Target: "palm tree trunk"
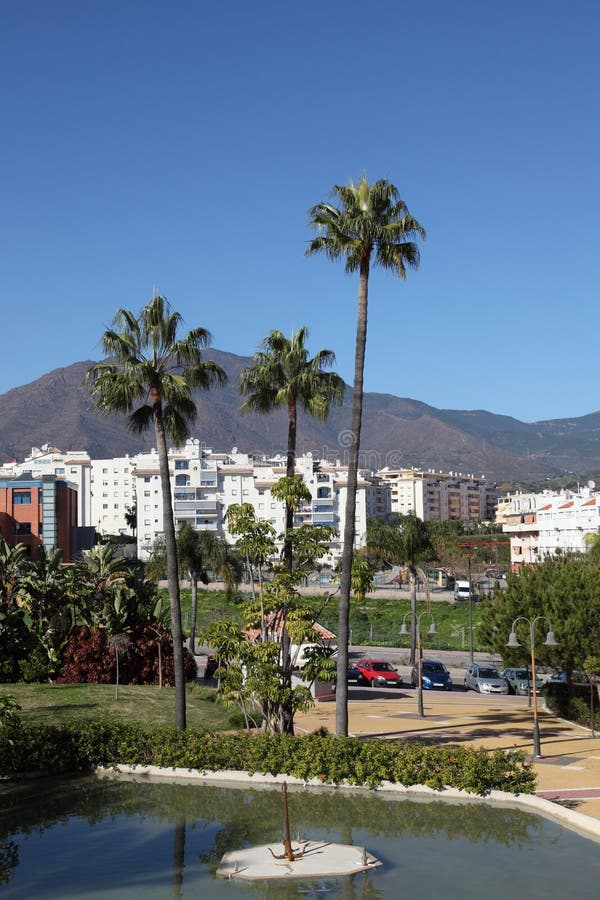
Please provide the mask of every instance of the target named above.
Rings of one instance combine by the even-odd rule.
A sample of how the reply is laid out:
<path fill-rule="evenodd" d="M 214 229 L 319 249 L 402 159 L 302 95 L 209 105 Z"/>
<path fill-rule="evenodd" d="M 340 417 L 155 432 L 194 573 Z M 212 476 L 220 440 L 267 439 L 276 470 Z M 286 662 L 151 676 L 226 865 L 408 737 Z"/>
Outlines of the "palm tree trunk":
<path fill-rule="evenodd" d="M 183 653 L 183 635 L 182 631 L 177 552 L 168 463 L 168 453 L 160 399 L 154 402 L 154 420 L 161 481 L 163 508 L 163 531 L 167 561 L 167 576 L 170 605 L 172 632 L 175 682 L 175 726 L 177 730 L 186 730 L 186 704 Z"/>
<path fill-rule="evenodd" d="M 295 473 L 296 442 L 297 426 L 297 413 L 295 401 L 291 400 L 288 404 L 288 440 L 286 464 L 286 477 L 291 478 Z M 282 685 L 289 697 L 292 685 L 291 664 L 291 643 L 286 622 L 285 610 L 282 616 L 281 648 L 282 670 Z M 284 541 L 284 565 L 287 572 L 292 573 L 293 567 L 292 546 L 287 537 L 293 529 L 293 508 L 286 502 L 286 519 Z M 282 704 L 281 715 L 281 729 L 283 733 L 293 734 L 294 730 L 292 701 L 290 699 Z"/>
<path fill-rule="evenodd" d="M 351 576 L 354 546 L 357 479 L 362 417 L 364 367 L 366 347 L 368 303 L 369 255 L 361 259 L 359 282 L 357 323 L 351 429 L 349 451 L 345 517 L 342 556 L 342 568 L 339 605 L 337 677 L 336 698 L 336 734 L 348 736 L 348 688 L 347 681 Z"/>

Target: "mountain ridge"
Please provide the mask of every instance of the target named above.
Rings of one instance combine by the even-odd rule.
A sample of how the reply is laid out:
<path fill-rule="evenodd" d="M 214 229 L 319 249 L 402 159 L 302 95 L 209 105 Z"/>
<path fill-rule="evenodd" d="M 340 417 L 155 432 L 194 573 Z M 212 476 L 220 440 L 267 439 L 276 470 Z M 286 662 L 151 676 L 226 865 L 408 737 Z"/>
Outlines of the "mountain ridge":
<path fill-rule="evenodd" d="M 420 401 L 380 392 L 365 392 L 361 446 L 361 465 L 373 469 L 402 466 L 485 475 L 489 481 L 505 482 L 542 480 L 569 472 L 580 473 L 600 471 L 600 411 L 577 417 L 526 423 L 513 417 L 495 414 L 487 410 L 438 409 Z M 125 416 L 101 417 L 94 411 L 83 378 L 94 360 L 85 360 L 52 370 L 34 381 L 0 394 L 0 457 L 23 459 L 36 446 L 48 443 L 65 450 L 87 450 L 92 458 L 107 458 L 140 452 L 153 447 L 153 433 L 137 436 L 128 431 Z M 199 410 L 194 435 L 214 450 L 230 450 L 235 446 L 245 452 L 263 454 L 285 452 L 287 437 L 287 419 L 284 409 L 265 416 L 240 413 L 241 398 L 237 390 L 238 374 L 252 359 L 212 348 L 203 355 L 221 365 L 228 374 L 227 386 L 193 394 Z M 298 430 L 298 453 L 310 451 L 321 458 L 345 461 L 351 416 L 351 388 L 346 386 L 343 405 L 332 409 L 327 423 L 317 422 L 300 412 Z"/>

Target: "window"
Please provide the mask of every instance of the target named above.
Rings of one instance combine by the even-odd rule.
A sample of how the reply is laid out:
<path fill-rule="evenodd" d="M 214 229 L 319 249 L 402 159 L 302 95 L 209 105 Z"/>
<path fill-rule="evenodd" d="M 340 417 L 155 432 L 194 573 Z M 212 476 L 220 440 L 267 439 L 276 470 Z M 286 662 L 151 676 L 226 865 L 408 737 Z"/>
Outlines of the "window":
<path fill-rule="evenodd" d="M 108 468 L 103 468 L 102 470 L 102 474 L 108 474 Z"/>
<path fill-rule="evenodd" d="M 76 474 L 77 472 L 77 468 L 75 467 L 71 467 L 70 469 L 70 473 L 72 474 Z"/>
<path fill-rule="evenodd" d="M 103 509 L 108 509 L 108 503 L 103 503 L 102 506 Z"/>
<path fill-rule="evenodd" d="M 31 491 L 18 491 L 13 494 L 13 499 L 14 505 L 27 505 L 31 504 Z"/>
<path fill-rule="evenodd" d="M 15 535 L 31 535 L 31 522 L 15 522 L 15 532 L 14 530 Z"/>
<path fill-rule="evenodd" d="M 55 470 L 55 475 L 64 475 L 65 473 L 65 468 L 63 467 L 56 467 Z"/>

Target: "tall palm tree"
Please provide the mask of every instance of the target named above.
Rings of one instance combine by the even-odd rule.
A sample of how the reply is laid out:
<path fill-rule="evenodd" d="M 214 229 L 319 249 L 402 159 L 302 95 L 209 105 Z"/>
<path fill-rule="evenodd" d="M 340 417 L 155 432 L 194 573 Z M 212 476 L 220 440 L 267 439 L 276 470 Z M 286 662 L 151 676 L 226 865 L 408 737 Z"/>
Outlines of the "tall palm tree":
<path fill-rule="evenodd" d="M 226 380 L 225 373 L 215 362 L 202 360 L 201 349 L 209 345 L 211 338 L 210 332 L 202 328 L 192 329 L 184 338 L 177 338 L 183 318 L 158 294 L 137 315 L 123 308 L 117 311 L 111 327 L 102 336 L 102 346 L 108 360 L 91 367 L 86 377 L 96 409 L 102 414 L 126 413 L 129 417 L 129 429 L 139 435 L 153 426 L 158 453 L 163 505 L 163 528 L 167 559 L 167 570 L 174 654 L 175 682 L 175 724 L 178 731 L 186 728 L 186 718 L 183 643 L 176 543 L 168 462 L 167 435 L 178 446 L 186 440 L 197 411 L 192 396 L 192 388 L 208 389 L 215 384 L 223 384 Z"/>
<path fill-rule="evenodd" d="M 309 332 L 304 325 L 289 338 L 274 329 L 263 341 L 260 350 L 254 355 L 252 364 L 240 372 L 239 384 L 240 392 L 248 397 L 241 408 L 242 412 L 255 412 L 268 413 L 281 407 L 287 408 L 288 430 L 285 485 L 279 487 L 294 493 L 298 408 L 303 409 L 316 419 L 326 420 L 331 405 L 342 405 L 344 394 L 345 382 L 335 373 L 327 371 L 335 362 L 335 354 L 330 350 L 321 350 L 311 360 L 306 344 Z M 291 536 L 296 505 L 292 495 L 285 496 L 285 528 L 282 564 L 290 577 L 293 569 L 293 552 Z M 290 640 L 285 618 L 282 627 L 282 676 L 284 686 L 291 697 L 291 669 Z M 285 728 L 293 731 L 293 714 L 290 700 L 284 711 Z"/>
<path fill-rule="evenodd" d="M 288 339 L 281 331 L 273 330 L 263 341 L 260 350 L 255 353 L 251 365 L 242 370 L 239 377 L 240 392 L 247 397 L 241 408 L 242 412 L 268 413 L 285 406 L 288 416 L 288 431 L 286 465 L 286 477 L 291 478 L 295 471 L 298 408 L 302 408 L 314 418 L 323 421 L 327 418 L 331 405 L 339 405 L 343 402 L 344 382 L 336 373 L 325 371 L 335 364 L 335 354 L 329 349 L 320 350 L 311 360 L 306 344 L 309 332 L 307 327 L 303 326 Z M 293 527 L 293 507 L 286 503 L 286 533 Z M 291 546 L 287 542 L 284 548 L 284 557 L 287 568 L 291 570 Z"/>
<path fill-rule="evenodd" d="M 318 232 L 305 251 L 307 255 L 323 253 L 332 260 L 344 259 L 347 273 L 359 272 L 358 307 L 350 445 L 348 449 L 348 483 L 342 557 L 342 573 L 340 589 L 338 638 L 338 673 L 336 699 L 336 733 L 346 735 L 348 731 L 347 685 L 346 676 L 348 657 L 349 609 L 355 524 L 356 493 L 363 401 L 363 381 L 367 331 L 368 292 L 371 263 L 390 270 L 404 280 L 408 268 L 417 268 L 420 260 L 416 239 L 425 237 L 425 231 L 416 219 L 412 217 L 394 185 L 383 179 L 370 184 L 364 175 L 358 184 L 335 185 L 332 193 L 339 206 L 322 201 L 309 210 L 309 222 Z"/>

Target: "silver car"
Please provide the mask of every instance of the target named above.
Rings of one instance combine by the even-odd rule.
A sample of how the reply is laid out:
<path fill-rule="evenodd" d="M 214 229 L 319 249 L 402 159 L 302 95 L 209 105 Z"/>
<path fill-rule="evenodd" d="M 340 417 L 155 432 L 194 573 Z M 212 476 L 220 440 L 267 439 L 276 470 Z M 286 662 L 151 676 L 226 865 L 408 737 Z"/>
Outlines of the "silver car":
<path fill-rule="evenodd" d="M 472 663 L 465 674 L 464 683 L 465 690 L 474 690 L 481 693 L 490 693 L 509 694 L 509 686 L 507 680 L 499 674 L 498 670 L 493 665 L 485 663 Z"/>
<path fill-rule="evenodd" d="M 513 693 L 519 695 L 527 695 L 533 688 L 531 672 L 525 668 L 508 668 L 503 670 L 502 675 L 507 680 L 509 687 L 509 693 Z M 541 677 L 536 675 L 536 693 L 540 695 L 543 685 L 543 681 Z"/>

